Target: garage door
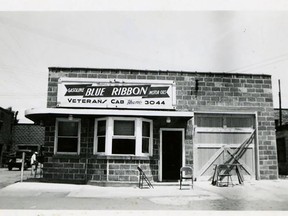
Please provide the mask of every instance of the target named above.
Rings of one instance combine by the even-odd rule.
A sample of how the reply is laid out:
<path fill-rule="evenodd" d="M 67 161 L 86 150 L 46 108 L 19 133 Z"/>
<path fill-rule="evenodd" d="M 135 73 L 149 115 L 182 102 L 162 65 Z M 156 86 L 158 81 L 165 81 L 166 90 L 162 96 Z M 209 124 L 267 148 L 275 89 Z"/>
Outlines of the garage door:
<path fill-rule="evenodd" d="M 254 136 L 255 124 L 255 115 L 207 114 L 195 114 L 194 125 L 195 132 L 194 135 L 194 166 L 196 178 L 199 180 L 211 180 L 213 175 L 215 165 L 220 164 L 230 159 L 233 155 L 241 146 L 245 141 L 249 140 L 249 144 L 243 149 L 243 153 L 237 161 L 243 166 L 242 172 L 245 180 L 250 179 L 255 179 L 255 140 Z"/>

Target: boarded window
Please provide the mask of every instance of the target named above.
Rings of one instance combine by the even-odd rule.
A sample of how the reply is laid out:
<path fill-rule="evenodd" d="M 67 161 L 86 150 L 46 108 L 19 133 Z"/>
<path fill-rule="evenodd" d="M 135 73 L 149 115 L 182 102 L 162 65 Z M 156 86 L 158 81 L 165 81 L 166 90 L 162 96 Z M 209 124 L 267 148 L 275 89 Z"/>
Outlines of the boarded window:
<path fill-rule="evenodd" d="M 246 127 L 251 127 L 252 129 L 253 125 L 253 119 L 250 117 L 238 117 L 228 116 L 226 119 L 226 126 L 230 128 L 237 127 L 245 128 Z"/>
<path fill-rule="evenodd" d="M 197 123 L 196 123 L 198 127 L 223 127 L 223 117 L 221 116 L 216 116 L 202 117 L 202 116 L 197 118 Z"/>
<path fill-rule="evenodd" d="M 201 144 L 240 144 L 244 142 L 250 136 L 252 131 L 251 129 L 254 128 L 254 115 L 226 114 L 195 114 L 195 123 L 197 126 L 196 143 Z"/>
<path fill-rule="evenodd" d="M 248 128 L 248 127 L 252 128 L 254 125 L 254 121 L 252 116 L 250 115 L 223 115 L 216 114 L 214 115 L 208 114 L 210 115 L 198 114 L 195 119 L 195 123 L 197 127 L 201 127 L 216 128 L 214 127 L 223 128 L 227 127 L 232 128 Z"/>

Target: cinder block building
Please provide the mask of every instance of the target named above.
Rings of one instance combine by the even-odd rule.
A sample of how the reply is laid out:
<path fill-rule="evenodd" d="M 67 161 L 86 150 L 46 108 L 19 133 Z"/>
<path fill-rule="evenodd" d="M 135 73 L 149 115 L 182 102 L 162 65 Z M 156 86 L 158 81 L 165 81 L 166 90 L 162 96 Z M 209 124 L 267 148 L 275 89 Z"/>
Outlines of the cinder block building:
<path fill-rule="evenodd" d="M 279 175 L 288 175 L 288 109 L 276 109 L 274 110 L 275 114 L 276 136 L 277 149 L 278 163 Z M 281 116 L 281 121 L 280 118 L 280 114 Z"/>
<path fill-rule="evenodd" d="M 0 108 L 0 167 L 2 167 L 5 165 L 7 156 L 9 151 L 11 151 L 12 147 L 12 131 L 15 119 L 14 117 L 15 113 L 13 112 L 11 108 L 5 109 L 1 107 Z"/>
<path fill-rule="evenodd" d="M 122 182 L 138 182 L 137 166 L 141 167 L 149 178 L 156 182 L 173 181 L 178 181 L 180 167 L 188 164 L 194 168 L 194 175 L 197 180 L 210 180 L 213 173 L 214 165 L 225 162 L 249 137 L 251 141 L 237 162 L 241 164 L 245 179 L 278 179 L 277 154 L 271 80 L 271 75 L 216 73 L 204 73 L 176 71 L 131 70 L 111 69 L 64 68 L 49 67 L 47 107 L 26 110 L 25 116 L 36 123 L 45 125 L 45 148 L 44 178 L 54 181 L 72 181 L 101 183 Z"/>

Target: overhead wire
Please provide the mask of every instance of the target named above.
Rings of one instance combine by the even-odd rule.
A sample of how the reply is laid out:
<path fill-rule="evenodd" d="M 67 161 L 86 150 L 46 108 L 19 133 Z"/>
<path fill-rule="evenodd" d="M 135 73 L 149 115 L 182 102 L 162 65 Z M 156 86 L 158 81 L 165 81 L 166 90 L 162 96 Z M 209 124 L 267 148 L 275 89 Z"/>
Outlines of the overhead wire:
<path fill-rule="evenodd" d="M 68 35 L 63 36 L 52 31 L 45 31 L 45 30 L 33 27 L 24 24 L 8 18 L 6 17 L 0 16 L 0 21 L 2 18 L 2 24 L 6 23 L 15 28 L 20 29 L 26 32 L 32 33 L 48 39 L 52 40 L 65 44 L 83 49 L 88 50 L 95 52 L 97 52 L 103 55 L 108 55 L 120 58 L 129 59 L 143 62 L 144 61 L 150 61 L 148 62 L 154 61 L 155 63 L 155 59 L 153 59 L 141 56 L 140 58 L 135 55 L 135 53 L 131 53 L 133 54 L 123 52 L 116 49 L 110 49 L 106 47 L 101 47 L 89 42 L 77 39 L 67 36 Z M 158 58 L 157 63 L 159 60 Z"/>
<path fill-rule="evenodd" d="M 265 67 L 279 62 L 286 61 L 288 60 L 288 53 L 273 58 L 267 59 L 263 61 L 255 63 L 249 65 L 234 69 L 226 71 L 227 72 L 243 72 L 256 69 L 259 68 Z"/>

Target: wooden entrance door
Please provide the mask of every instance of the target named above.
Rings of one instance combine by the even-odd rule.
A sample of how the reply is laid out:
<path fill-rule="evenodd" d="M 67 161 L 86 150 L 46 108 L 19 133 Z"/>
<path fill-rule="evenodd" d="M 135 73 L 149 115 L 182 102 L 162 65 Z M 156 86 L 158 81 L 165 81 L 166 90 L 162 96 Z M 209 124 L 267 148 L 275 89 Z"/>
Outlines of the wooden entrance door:
<path fill-rule="evenodd" d="M 182 155 L 183 135 L 183 131 L 181 130 L 170 130 L 166 129 L 168 130 L 163 130 L 161 135 L 162 137 L 162 168 L 162 181 L 177 181 L 179 178 L 179 172 L 182 165 L 182 159 L 183 161 Z"/>

